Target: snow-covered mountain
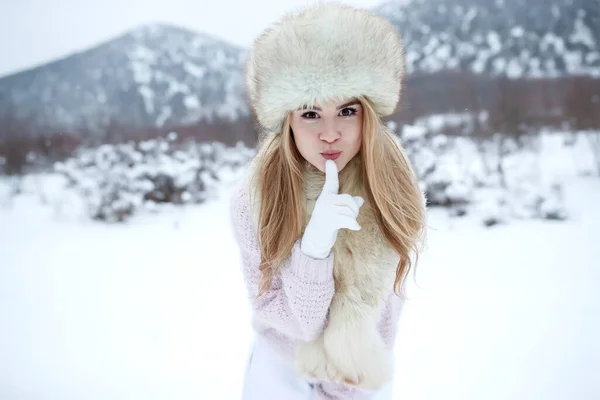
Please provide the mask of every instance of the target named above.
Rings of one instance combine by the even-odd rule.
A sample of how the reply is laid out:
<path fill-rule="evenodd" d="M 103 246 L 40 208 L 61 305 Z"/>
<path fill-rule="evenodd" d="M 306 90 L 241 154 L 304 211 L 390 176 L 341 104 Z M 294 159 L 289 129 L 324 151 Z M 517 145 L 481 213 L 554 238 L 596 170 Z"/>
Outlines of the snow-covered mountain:
<path fill-rule="evenodd" d="M 108 124 L 137 128 L 194 122 L 215 117 L 235 119 L 248 113 L 241 86 L 241 72 L 244 50 L 214 37 L 167 25 L 155 24 L 141 27 L 99 46 L 40 67 L 0 79 L 0 110 L 18 110 L 18 114 L 33 120 L 38 126 L 71 128 L 86 126 L 92 131 L 100 130 Z"/>
<path fill-rule="evenodd" d="M 7 126 L 2 119 L 6 115 L 17 116 L 41 130 L 58 129 L 87 133 L 102 132 L 107 126 L 133 130 L 210 121 L 214 117 L 235 120 L 250 113 L 243 91 L 242 76 L 245 50 L 214 37 L 167 25 L 154 25 L 142 27 L 94 48 L 45 65 L 0 79 L 0 126 Z M 374 11 L 397 25 L 406 42 L 407 72 L 434 72 L 446 69 L 460 69 L 488 75 L 507 75 L 511 77 L 554 77 L 564 75 L 582 74 L 600 77 L 600 0 L 549 0 L 543 1 L 517 0 L 393 0 L 376 7 Z M 428 91 L 418 85 L 412 88 L 414 94 Z M 440 85 L 436 97 L 445 91 Z M 415 105 L 417 100 L 408 98 L 408 103 Z M 431 107 L 431 101 L 425 101 L 425 106 Z"/>
<path fill-rule="evenodd" d="M 541 1 L 519 0 L 413 0 L 409 2 L 390 1 L 374 9 L 378 14 L 391 21 L 398 27 L 405 41 L 408 72 L 433 72 L 443 69 L 457 69 L 470 70 L 476 73 L 505 74 L 511 77 L 553 77 L 568 74 L 582 74 L 600 77 L 600 0 L 549 0 Z"/>

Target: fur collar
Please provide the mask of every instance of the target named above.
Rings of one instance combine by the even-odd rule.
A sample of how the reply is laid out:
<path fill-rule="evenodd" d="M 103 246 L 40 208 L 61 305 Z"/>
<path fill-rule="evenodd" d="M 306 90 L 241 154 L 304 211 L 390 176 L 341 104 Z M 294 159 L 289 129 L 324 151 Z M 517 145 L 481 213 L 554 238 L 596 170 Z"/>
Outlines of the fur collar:
<path fill-rule="evenodd" d="M 360 156 L 356 155 L 339 174 L 340 192 L 363 196 L 365 201 L 357 218 L 362 230 L 356 231 L 340 229 L 333 249 L 334 265 L 335 293 L 331 303 L 326 328 L 314 342 L 297 342 L 296 347 L 295 367 L 299 373 L 313 379 L 368 388 L 378 388 L 391 378 L 391 354 L 384 344 L 377 328 L 382 308 L 393 287 L 399 255 L 387 245 L 381 233 L 370 203 L 363 191 Z M 305 182 L 303 203 L 306 217 L 304 228 L 310 219 L 316 200 L 321 192 L 325 179 L 324 174 L 307 162 L 304 169 Z"/>

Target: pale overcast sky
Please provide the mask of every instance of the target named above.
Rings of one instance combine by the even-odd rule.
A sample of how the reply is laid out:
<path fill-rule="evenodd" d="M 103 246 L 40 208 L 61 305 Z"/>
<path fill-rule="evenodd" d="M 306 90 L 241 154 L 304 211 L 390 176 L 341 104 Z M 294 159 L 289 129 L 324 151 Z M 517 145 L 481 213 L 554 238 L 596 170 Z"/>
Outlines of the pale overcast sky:
<path fill-rule="evenodd" d="M 248 46 L 256 35 L 285 12 L 307 4 L 314 4 L 316 0 L 93 0 L 0 0 L 0 76 L 37 65 L 102 42 L 137 26 L 153 22 L 170 23 L 215 35 L 238 45 Z M 342 0 L 343 3 L 370 8 L 385 0 Z"/>

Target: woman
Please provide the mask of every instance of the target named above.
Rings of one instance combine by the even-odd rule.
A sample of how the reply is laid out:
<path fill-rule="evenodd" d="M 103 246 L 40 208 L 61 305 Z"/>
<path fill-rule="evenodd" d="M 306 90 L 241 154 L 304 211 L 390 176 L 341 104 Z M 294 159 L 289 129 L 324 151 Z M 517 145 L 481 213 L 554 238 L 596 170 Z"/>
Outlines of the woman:
<path fill-rule="evenodd" d="M 392 351 L 402 301 L 400 297 L 404 280 L 411 267 L 411 257 L 417 255 L 425 223 L 425 205 L 412 168 L 403 151 L 382 123 L 381 118 L 391 114 L 398 104 L 404 67 L 400 38 L 388 22 L 364 10 L 329 3 L 316 5 L 288 15 L 256 39 L 249 54 L 245 78 L 249 98 L 262 131 L 259 150 L 248 171 L 248 177 L 234 193 L 230 203 L 233 229 L 242 256 L 244 276 L 254 314 L 253 325 L 257 336 L 244 381 L 243 399 L 391 399 Z"/>

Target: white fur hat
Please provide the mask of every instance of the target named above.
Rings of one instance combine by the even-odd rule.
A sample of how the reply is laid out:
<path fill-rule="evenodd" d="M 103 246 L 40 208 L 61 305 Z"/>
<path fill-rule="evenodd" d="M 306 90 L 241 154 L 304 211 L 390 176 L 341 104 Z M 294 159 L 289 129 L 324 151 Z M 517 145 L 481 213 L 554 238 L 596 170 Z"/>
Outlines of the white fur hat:
<path fill-rule="evenodd" d="M 402 79 L 404 72 L 404 59 L 402 42 L 393 25 L 384 19 L 366 10 L 335 3 L 324 3 L 307 7 L 300 11 L 289 13 L 273 26 L 265 30 L 255 41 L 248 54 L 245 69 L 245 83 L 248 96 L 259 123 L 268 130 L 277 131 L 288 113 L 301 107 L 338 99 L 363 96 L 369 99 L 379 116 L 388 116 L 394 112 L 399 100 Z"/>

